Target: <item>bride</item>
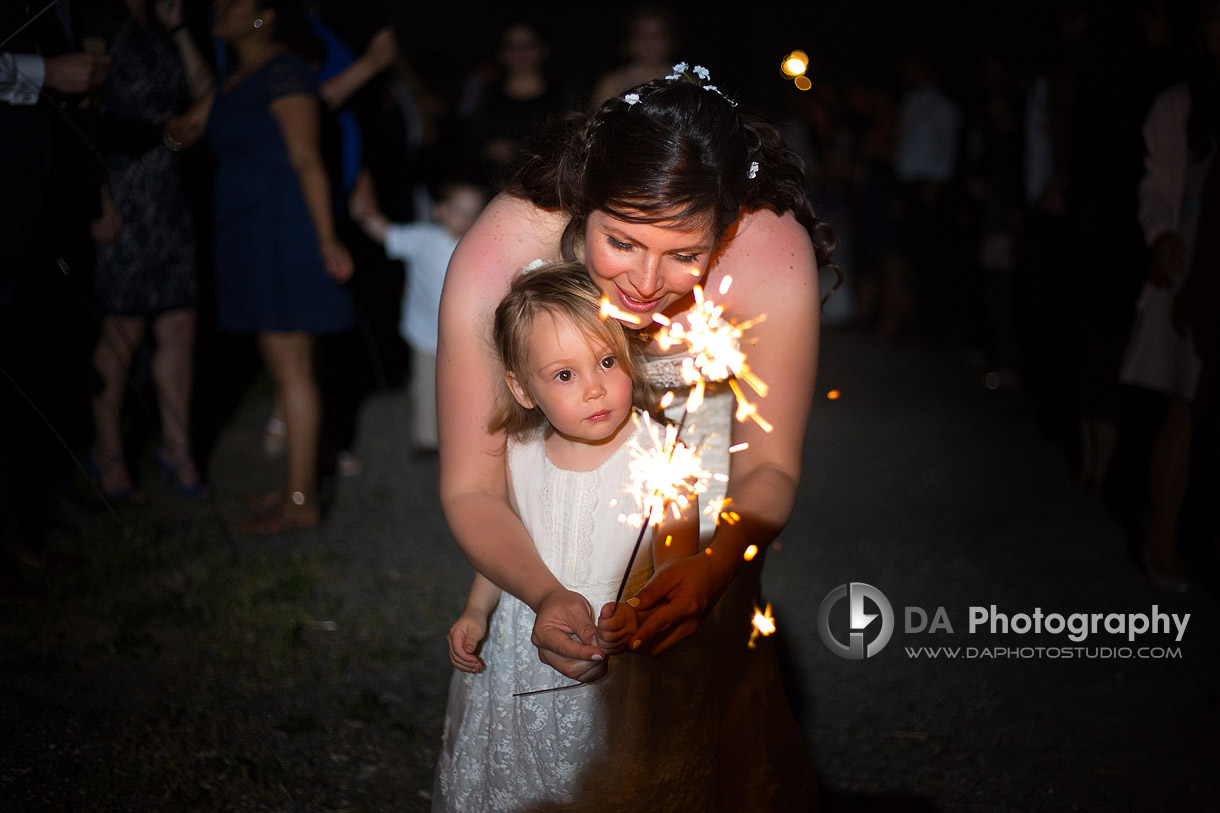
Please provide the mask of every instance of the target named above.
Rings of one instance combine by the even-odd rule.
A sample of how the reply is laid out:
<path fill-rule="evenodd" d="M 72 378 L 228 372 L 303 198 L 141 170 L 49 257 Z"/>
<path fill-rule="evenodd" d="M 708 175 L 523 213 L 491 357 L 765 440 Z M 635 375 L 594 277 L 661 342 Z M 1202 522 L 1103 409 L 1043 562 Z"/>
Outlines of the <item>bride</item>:
<path fill-rule="evenodd" d="M 542 660 L 569 678 L 594 681 L 606 671 L 606 654 L 594 644 L 598 624 L 614 625 L 609 608 L 590 608 L 581 595 L 565 589 L 545 565 L 507 499 L 503 437 L 487 432 L 500 371 L 490 338 L 492 315 L 517 271 L 533 261 L 581 260 L 609 302 L 646 334 L 654 328 L 653 315 L 675 316 L 691 306 L 694 285 L 716 291 L 726 276 L 734 279 L 723 316 L 734 321 L 767 317 L 750 331 L 749 366 L 770 388 L 761 408 L 775 430 L 766 433 L 754 422 L 735 422 L 715 432 L 725 443 L 749 445 L 734 455 L 726 495 L 738 520 L 708 528 L 704 555 L 671 560 L 638 592 L 637 612 L 645 619 L 631 642 L 635 653 L 658 656 L 695 633 L 716 638 L 716 663 L 707 665 L 719 686 L 718 803 L 718 809 L 800 809 L 810 771 L 784 767 L 800 763 L 803 751 L 775 673 L 774 652 L 746 648 L 762 556 L 746 564 L 746 548 L 765 549 L 785 525 L 793 507 L 816 371 L 819 306 L 817 262 L 828 262 L 834 238 L 811 211 L 800 164 L 771 126 L 745 113 L 709 83 L 706 69 L 681 63 L 671 75 L 606 101 L 594 116 L 561 122 L 543 133 L 511 185 L 488 206 L 453 254 L 442 299 L 438 361 L 438 398 L 442 503 L 454 538 L 478 571 L 538 613 L 532 637 Z M 731 410 L 721 409 L 719 422 L 729 424 Z"/>

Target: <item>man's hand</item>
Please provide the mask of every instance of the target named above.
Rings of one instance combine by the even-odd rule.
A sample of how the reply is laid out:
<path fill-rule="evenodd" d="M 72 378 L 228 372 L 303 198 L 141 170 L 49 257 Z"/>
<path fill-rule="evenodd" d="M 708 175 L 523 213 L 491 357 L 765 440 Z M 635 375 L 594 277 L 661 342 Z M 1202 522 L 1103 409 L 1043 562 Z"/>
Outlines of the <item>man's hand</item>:
<path fill-rule="evenodd" d="M 104 82 L 110 62 L 109 56 L 81 52 L 45 58 L 44 87 L 63 94 L 78 95 L 91 93 L 99 88 Z"/>

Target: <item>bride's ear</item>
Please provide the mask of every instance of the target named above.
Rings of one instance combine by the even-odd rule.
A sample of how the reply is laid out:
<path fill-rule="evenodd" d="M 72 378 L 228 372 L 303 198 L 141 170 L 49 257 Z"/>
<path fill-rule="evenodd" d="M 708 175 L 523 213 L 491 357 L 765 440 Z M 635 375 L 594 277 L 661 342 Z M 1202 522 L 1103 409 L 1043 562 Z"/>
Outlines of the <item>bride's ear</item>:
<path fill-rule="evenodd" d="M 535 408 L 536 404 L 525 387 L 519 381 L 513 372 L 509 371 L 505 375 L 507 385 L 515 400 L 525 409 L 531 409 Z"/>

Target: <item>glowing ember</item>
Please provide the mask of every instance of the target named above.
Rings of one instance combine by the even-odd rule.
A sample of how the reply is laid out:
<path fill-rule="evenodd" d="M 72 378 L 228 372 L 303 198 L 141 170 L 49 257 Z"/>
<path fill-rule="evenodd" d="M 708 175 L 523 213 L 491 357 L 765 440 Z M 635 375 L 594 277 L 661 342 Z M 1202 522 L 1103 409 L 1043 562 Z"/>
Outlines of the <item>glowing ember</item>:
<path fill-rule="evenodd" d="M 749 442 L 743 442 L 729 447 L 728 452 L 730 453 L 734 453 L 746 450 L 749 446 Z"/>
<path fill-rule="evenodd" d="M 755 406 L 747 400 L 739 385 L 734 380 L 730 380 L 729 384 L 735 395 L 737 400 L 737 408 L 735 416 L 738 421 L 744 421 L 747 417 L 753 420 L 766 432 L 771 432 L 774 426 L 759 415 Z"/>
<path fill-rule="evenodd" d="M 771 606 L 769 602 L 766 607 L 765 611 L 760 611 L 755 604 L 754 615 L 752 621 L 753 629 L 748 644 L 749 648 L 754 648 L 756 640 L 760 635 L 764 637 L 771 635 L 776 631 L 776 626 L 775 621 L 771 613 Z"/>
<path fill-rule="evenodd" d="M 641 325 L 642 321 L 640 317 L 636 315 L 622 310 L 612 305 L 607 297 L 603 296 L 601 302 L 600 315 L 602 319 L 613 318 L 637 326 Z"/>
<path fill-rule="evenodd" d="M 747 548 L 744 553 L 744 561 L 750 561 L 758 554 L 758 549 L 756 545 L 751 544 Z"/>
<path fill-rule="evenodd" d="M 836 389 L 828 390 L 827 397 L 830 400 L 835 400 L 840 399 L 841 395 L 840 391 Z"/>

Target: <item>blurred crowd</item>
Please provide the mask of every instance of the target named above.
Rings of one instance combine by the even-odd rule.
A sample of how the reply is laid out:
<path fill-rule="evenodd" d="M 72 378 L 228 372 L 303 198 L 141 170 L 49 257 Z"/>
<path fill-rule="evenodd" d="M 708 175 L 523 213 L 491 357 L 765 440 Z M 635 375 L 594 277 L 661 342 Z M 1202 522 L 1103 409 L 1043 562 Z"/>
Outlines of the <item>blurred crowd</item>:
<path fill-rule="evenodd" d="M 318 524 L 335 478 L 359 475 L 358 408 L 370 391 L 409 386 L 412 439 L 419 458 L 435 454 L 434 370 L 437 302 L 449 253 L 510 172 L 533 131 L 551 116 L 595 110 L 604 99 L 667 73 L 679 52 L 682 15 L 653 4 L 623 10 L 619 59 L 581 87 L 551 53 L 551 20 L 511 19 L 462 70 L 400 46 L 404 17 L 296 0 L 118 0 L 45 3 L 20 0 L 0 10 L 0 357 L 0 589 L 8 600 L 37 595 L 27 570 L 73 566 L 45 541 L 101 497 L 120 508 L 150 499 L 140 471 L 155 470 L 183 499 L 209 499 L 208 462 L 216 438 L 263 365 L 276 389 L 260 454 L 285 455 L 286 483 L 250 499 L 246 533 L 279 533 Z M 915 38 L 864 82 L 814 60 L 809 91 L 790 90 L 786 108 L 769 111 L 806 162 L 817 213 L 835 227 L 844 282 L 826 304 L 826 324 L 874 332 L 881 342 L 923 342 L 964 353 L 983 387 L 1021 391 L 1078 467 L 1081 488 L 1128 490 L 1135 552 L 1158 588 L 1187 588 L 1180 542 L 1217 543 L 1214 511 L 1192 496 L 1217 486 L 1215 378 L 1220 179 L 1220 3 L 1146 1 L 1133 7 L 1084 2 L 1058 4 L 1040 42 L 945 50 L 920 49 Z M 77 460 L 95 484 L 87 490 Z"/>

